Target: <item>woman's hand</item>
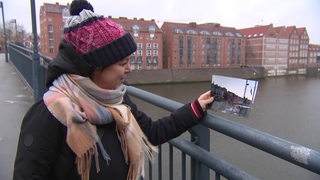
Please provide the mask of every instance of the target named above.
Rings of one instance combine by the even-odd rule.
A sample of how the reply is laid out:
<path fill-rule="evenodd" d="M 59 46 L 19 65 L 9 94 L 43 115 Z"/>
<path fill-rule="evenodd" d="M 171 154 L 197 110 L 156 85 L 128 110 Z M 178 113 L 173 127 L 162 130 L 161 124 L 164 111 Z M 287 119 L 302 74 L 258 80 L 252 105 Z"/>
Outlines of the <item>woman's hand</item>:
<path fill-rule="evenodd" d="M 199 103 L 203 110 L 204 111 L 206 111 L 207 107 L 207 105 L 213 102 L 214 98 L 210 95 L 210 91 L 208 91 L 199 96 L 199 98 L 197 99 Z"/>

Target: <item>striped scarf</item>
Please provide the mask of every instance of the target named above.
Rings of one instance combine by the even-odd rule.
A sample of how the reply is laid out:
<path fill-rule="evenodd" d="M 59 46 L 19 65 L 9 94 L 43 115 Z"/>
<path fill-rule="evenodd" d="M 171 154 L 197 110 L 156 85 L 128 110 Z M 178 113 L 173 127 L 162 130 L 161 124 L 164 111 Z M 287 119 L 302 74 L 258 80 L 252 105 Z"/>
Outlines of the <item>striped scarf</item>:
<path fill-rule="evenodd" d="M 66 141 L 69 146 L 77 156 L 77 169 L 83 180 L 89 180 L 90 169 L 93 156 L 95 159 L 97 172 L 99 172 L 98 149 L 99 148 L 103 157 L 107 162 L 111 159 L 104 149 L 97 133 L 96 125 L 104 125 L 116 121 L 117 133 L 121 143 L 122 149 L 126 162 L 129 166 L 127 180 L 134 180 L 144 175 L 144 162 L 146 157 L 152 158 L 156 149 L 150 143 L 144 135 L 129 108 L 125 105 L 121 104 L 126 90 L 126 86 L 122 85 L 116 89 L 112 90 L 101 89 L 97 86 L 88 78 L 72 74 L 63 74 L 53 82 L 53 84 L 44 95 L 44 101 L 48 109 L 58 121 L 67 127 L 67 136 Z"/>

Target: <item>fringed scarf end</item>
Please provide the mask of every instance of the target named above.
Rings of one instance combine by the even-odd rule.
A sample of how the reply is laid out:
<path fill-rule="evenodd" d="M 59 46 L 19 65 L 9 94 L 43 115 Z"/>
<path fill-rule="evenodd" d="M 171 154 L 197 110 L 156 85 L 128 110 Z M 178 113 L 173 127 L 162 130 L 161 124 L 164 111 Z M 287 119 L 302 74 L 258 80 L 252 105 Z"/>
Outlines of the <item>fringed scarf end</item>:
<path fill-rule="evenodd" d="M 127 180 L 138 180 L 140 177 L 141 176 L 143 177 L 144 176 L 142 172 L 141 173 L 141 168 L 143 168 L 139 165 L 141 165 L 140 163 L 142 162 L 136 162 L 131 164 L 130 164 L 127 177 Z M 140 161 L 142 160 L 144 159 L 140 159 Z"/>
<path fill-rule="evenodd" d="M 92 160 L 92 156 L 96 157 L 95 158 L 95 162 L 97 173 L 100 171 L 99 161 L 98 157 L 99 155 L 98 150 L 96 145 L 95 145 L 83 154 L 79 156 L 77 156 L 77 167 L 79 175 L 81 175 L 81 180 L 89 180 L 90 170 Z M 102 156 L 106 161 L 109 166 L 109 162 L 107 161 L 111 160 L 110 156 L 107 153 L 103 147 L 103 146 L 100 140 L 99 141 L 98 139 L 97 144 L 101 152 Z"/>
<path fill-rule="evenodd" d="M 89 180 L 90 170 L 91 163 L 92 157 L 92 153 L 89 149 L 87 152 L 80 156 L 77 156 L 77 168 L 78 172 L 81 177 L 81 180 Z"/>
<path fill-rule="evenodd" d="M 143 147 L 145 148 L 144 151 L 150 161 L 153 162 L 155 158 L 155 156 L 158 152 L 158 148 L 157 147 L 152 145 L 146 138 L 146 137 L 141 138 L 143 139 L 143 142 L 145 146 Z"/>
<path fill-rule="evenodd" d="M 109 164 L 109 160 L 111 160 L 110 156 L 109 155 L 105 150 L 100 139 L 97 141 L 97 144 L 101 152 L 103 158 L 106 162 L 108 166 Z"/>

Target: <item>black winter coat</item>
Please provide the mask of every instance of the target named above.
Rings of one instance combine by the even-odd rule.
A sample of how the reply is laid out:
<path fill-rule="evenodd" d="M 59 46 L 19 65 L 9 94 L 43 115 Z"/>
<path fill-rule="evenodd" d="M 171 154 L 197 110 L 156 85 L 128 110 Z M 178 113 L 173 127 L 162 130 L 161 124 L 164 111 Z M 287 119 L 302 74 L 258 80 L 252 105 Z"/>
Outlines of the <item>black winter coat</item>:
<path fill-rule="evenodd" d="M 29 110 L 25 116 L 22 123 L 14 168 L 13 180 L 80 180 L 80 176 L 78 175 L 75 162 L 76 156 L 66 143 L 66 127 L 56 120 L 48 110 L 42 100 L 33 105 Z M 170 116 L 154 121 L 145 114 L 137 109 L 136 105 L 130 101 L 129 97 L 125 95 L 123 103 L 129 105 L 133 114 L 141 128 L 151 143 L 155 145 L 161 144 L 169 140 L 178 136 L 196 124 L 198 120 L 194 114 L 189 104 L 185 105 L 171 114 Z M 125 180 L 128 172 L 128 167 L 124 160 L 120 143 L 117 137 L 115 123 L 106 125 L 98 126 L 98 133 L 101 138 L 102 143 L 106 151 L 111 157 L 108 166 L 100 154 L 99 158 L 100 172 L 97 173 L 94 159 L 91 166 L 90 175 L 90 180 Z"/>

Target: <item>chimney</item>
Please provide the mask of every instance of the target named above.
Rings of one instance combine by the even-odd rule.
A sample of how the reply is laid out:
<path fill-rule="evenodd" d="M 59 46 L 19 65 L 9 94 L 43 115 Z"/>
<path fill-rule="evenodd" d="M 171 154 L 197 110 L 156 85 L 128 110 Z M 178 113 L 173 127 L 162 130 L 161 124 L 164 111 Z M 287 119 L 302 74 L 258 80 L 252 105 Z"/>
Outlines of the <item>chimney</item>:
<path fill-rule="evenodd" d="M 192 28 L 196 28 L 197 25 L 196 22 L 190 22 L 189 24 Z"/>

